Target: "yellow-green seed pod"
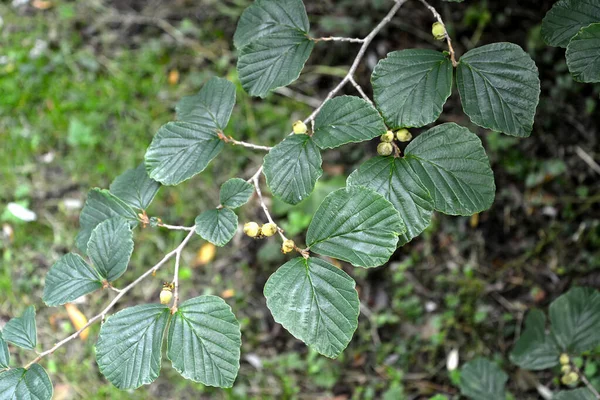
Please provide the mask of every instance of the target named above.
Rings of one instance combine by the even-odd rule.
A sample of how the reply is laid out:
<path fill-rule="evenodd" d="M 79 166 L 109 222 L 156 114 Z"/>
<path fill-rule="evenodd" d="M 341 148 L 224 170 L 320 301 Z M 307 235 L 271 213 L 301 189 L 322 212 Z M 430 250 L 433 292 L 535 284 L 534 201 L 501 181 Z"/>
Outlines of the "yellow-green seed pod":
<path fill-rule="evenodd" d="M 393 132 L 388 130 L 385 134 L 381 135 L 380 140 L 383 142 L 389 143 L 393 141 L 394 139 L 394 134 Z"/>
<path fill-rule="evenodd" d="M 559 360 L 561 365 L 567 365 L 570 363 L 570 359 L 568 355 L 569 354 L 563 353 L 560 356 Z"/>
<path fill-rule="evenodd" d="M 285 254 L 292 252 L 295 248 L 295 244 L 293 240 L 289 239 L 288 239 L 284 241 L 281 248 L 281 251 Z"/>
<path fill-rule="evenodd" d="M 577 382 L 579 378 L 576 372 L 571 372 L 567 374 L 566 373 L 563 377 L 562 375 L 561 382 L 565 385 L 571 385 Z"/>
<path fill-rule="evenodd" d="M 261 231 L 264 236 L 268 237 L 272 236 L 277 233 L 277 225 L 274 223 L 267 223 L 262 226 Z"/>
<path fill-rule="evenodd" d="M 396 136 L 399 142 L 407 142 L 411 140 L 412 139 L 412 135 L 408 129 L 404 128 L 397 130 L 396 132 Z"/>
<path fill-rule="evenodd" d="M 436 40 L 444 40 L 446 37 L 446 29 L 444 25 L 439 22 L 435 22 L 432 26 L 432 34 Z"/>
<path fill-rule="evenodd" d="M 561 371 L 563 374 L 567 374 L 571 372 L 571 367 L 568 365 L 562 365 L 561 370 Z"/>
<path fill-rule="evenodd" d="M 298 120 L 299 121 L 294 122 L 293 127 L 293 132 L 296 134 L 304 134 L 306 133 L 308 129 L 306 124 L 302 121 Z"/>
<path fill-rule="evenodd" d="M 259 225 L 255 222 L 249 222 L 244 225 L 244 226 L 243 230 L 246 235 L 254 238 L 260 235 L 260 229 Z"/>
<path fill-rule="evenodd" d="M 173 294 L 171 290 L 163 287 L 163 289 L 160 293 L 160 303 L 164 305 L 166 305 L 170 303 L 173 297 Z"/>
<path fill-rule="evenodd" d="M 391 155 L 393 151 L 393 147 L 391 143 L 381 142 L 377 147 L 377 151 L 379 155 L 383 156 L 387 156 Z"/>

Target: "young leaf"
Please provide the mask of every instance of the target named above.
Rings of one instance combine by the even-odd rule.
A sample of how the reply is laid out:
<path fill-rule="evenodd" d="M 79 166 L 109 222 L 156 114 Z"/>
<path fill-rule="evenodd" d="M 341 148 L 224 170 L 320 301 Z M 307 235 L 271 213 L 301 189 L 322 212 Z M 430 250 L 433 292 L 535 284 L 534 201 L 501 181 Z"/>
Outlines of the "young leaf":
<path fill-rule="evenodd" d="M 195 221 L 195 227 L 196 233 L 204 239 L 220 247 L 228 243 L 234 237 L 238 224 L 238 219 L 236 214 L 231 210 L 226 208 L 205 211 L 198 216 Z"/>
<path fill-rule="evenodd" d="M 574 390 L 562 391 L 555 394 L 552 398 L 552 400 L 597 400 L 597 398 L 589 389 L 585 388 L 580 388 Z"/>
<path fill-rule="evenodd" d="M 533 129 L 534 117 L 540 94 L 540 84 L 537 67 L 531 57 L 516 44 L 508 43 L 495 43 L 476 48 L 469 51 L 461 57 L 457 70 L 457 84 L 463 106 L 463 110 L 470 118 L 472 122 L 482 127 L 502 132 L 511 135 L 521 137 L 528 137 Z"/>
<path fill-rule="evenodd" d="M 19 368 L 11 369 L 0 373 L 0 399 L 5 400 L 51 400 L 53 395 L 53 389 L 52 384 L 44 368 L 37 364 L 33 364 L 29 369 Z"/>
<path fill-rule="evenodd" d="M 437 51 L 426 49 L 410 49 L 390 53 L 378 63 L 374 70 L 371 78 L 373 87 L 374 99 L 386 122 L 391 128 L 412 127 L 420 127 L 435 121 L 440 115 L 446 101 L 451 94 L 452 86 L 452 64 L 446 55 Z"/>
<path fill-rule="evenodd" d="M 7 344 L 5 340 L 3 338 L 1 330 L 0 333 L 0 369 L 4 369 L 9 367 L 10 357 Z"/>
<path fill-rule="evenodd" d="M 115 217 L 121 217 L 126 220 L 132 228 L 136 226 L 138 222 L 136 212 L 127 204 L 106 190 L 96 188 L 89 191 L 85 205 L 80 215 L 80 230 L 77 236 L 76 241 L 77 246 L 82 252 L 86 253 L 89 240 L 93 231 L 97 225 L 106 220 Z"/>
<path fill-rule="evenodd" d="M 144 304 L 125 309 L 109 317 L 101 327 L 98 341 L 96 345 L 96 357 L 99 368 L 102 373 L 112 384 L 121 389 L 135 389 L 143 385 L 153 382 L 159 375 L 161 363 L 161 353 L 163 337 L 170 315 L 170 309 L 164 305 L 156 304 Z"/>
<path fill-rule="evenodd" d="M 549 308 L 549 315 L 551 323 L 551 331 L 554 338 L 561 350 L 575 355 L 579 355 L 584 352 L 592 349 L 600 344 L 600 292 L 590 288 L 574 288 L 552 302 Z"/>
<path fill-rule="evenodd" d="M 409 144 L 405 151 L 407 160 L 414 172 L 429 191 L 434 201 L 435 209 L 446 214 L 455 215 L 470 215 L 488 209 L 493 202 L 495 195 L 495 186 L 493 173 L 490 167 L 488 158 L 479 138 L 467 129 L 453 123 L 446 123 L 437 126 L 421 134 Z"/>
<path fill-rule="evenodd" d="M 183 377 L 208 386 L 224 387 L 232 387 L 240 366 L 241 333 L 239 324 L 227 303 L 219 297 L 206 295 L 191 299 L 181 304 L 178 310 L 174 315 L 169 328 L 167 344 L 167 355 L 173 366 Z"/>
<path fill-rule="evenodd" d="M 160 188 L 160 184 L 148 176 L 143 162 L 136 168 L 128 170 L 116 178 L 110 185 L 110 192 L 130 206 L 139 210 L 144 210 L 148 208 Z"/>
<path fill-rule="evenodd" d="M 28 306 L 20 317 L 14 317 L 8 321 L 4 327 L 2 333 L 4 340 L 24 349 L 34 350 L 37 344 L 37 331 L 35 317 L 35 310 L 34 306 Z"/>
<path fill-rule="evenodd" d="M 314 42 L 308 37 L 309 23 L 304 5 L 301 0 L 257 0 L 245 10 L 240 19 L 234 37 L 234 44 L 240 52 L 237 68 L 242 86 L 250 95 L 264 97 L 272 90 L 287 85 L 297 79 L 314 46 Z"/>
<path fill-rule="evenodd" d="M 541 34 L 544 40 L 548 45 L 558 47 L 567 47 L 571 38 L 577 34 L 581 28 L 600 21 L 600 4 L 595 0 L 560 0 L 554 4 L 551 10 L 547 13 L 542 22 Z"/>
<path fill-rule="evenodd" d="M 299 257 L 289 261 L 279 268 L 268 280 L 264 289 L 267 305 L 276 321 L 282 325 L 294 336 L 327 357 L 335 358 L 347 347 L 357 327 L 360 306 L 354 280 L 343 271 L 320 259 L 312 257 L 308 259 Z"/>
<path fill-rule="evenodd" d="M 220 193 L 220 201 L 221 205 L 231 208 L 236 208 L 240 207 L 248 202 L 254 191 L 253 185 L 242 179 L 238 178 L 232 178 L 227 181 L 221 186 Z"/>
<path fill-rule="evenodd" d="M 134 248 L 133 234 L 129 225 L 126 221 L 120 218 L 111 218 L 99 224 L 94 230 L 88 243 L 88 252 L 92 263 L 98 271 L 101 277 L 110 282 L 114 281 L 122 275 L 126 270 Z"/>
<path fill-rule="evenodd" d="M 49 306 L 58 306 L 73 301 L 82 296 L 102 288 L 102 280 L 97 271 L 85 262 L 79 255 L 72 253 L 68 253 L 59 259 L 50 269 L 45 279 L 43 301 Z"/>
<path fill-rule="evenodd" d="M 314 215 L 307 232 L 306 241 L 310 249 L 316 253 L 346 261 L 356 266 L 367 267 L 375 267 L 386 263 L 394 252 L 398 241 L 398 236 L 406 230 L 404 224 L 394 206 L 382 196 L 376 192 L 361 186 L 352 186 L 331 192 L 323 201 Z"/>
<path fill-rule="evenodd" d="M 473 400 L 505 400 L 505 387 L 508 377 L 496 364 L 486 359 L 479 358 L 464 365 L 461 370 L 460 383 L 460 390 L 463 395 Z"/>
<path fill-rule="evenodd" d="M 510 361 L 524 369 L 531 370 L 543 370 L 553 367 L 559 363 L 559 359 L 561 352 L 557 347 L 551 335 L 547 335 L 545 331 L 546 317 L 542 311 L 534 309 L 528 313 L 525 323 L 525 329 L 519 338 L 510 354 Z"/>
<path fill-rule="evenodd" d="M 340 96 L 326 102 L 315 120 L 315 127 L 313 137 L 314 142 L 322 149 L 333 148 L 349 143 L 356 143 L 366 141 L 381 135 L 386 132 L 386 127 L 383 120 L 375 108 L 364 100 L 354 96 Z"/>
<path fill-rule="evenodd" d="M 176 106 L 177 118 L 179 121 L 214 127 L 214 129 L 223 131 L 226 127 L 230 118 L 236 99 L 235 85 L 226 79 L 214 77 L 208 81 L 196 95 L 184 97 Z"/>
<path fill-rule="evenodd" d="M 267 183 L 273 194 L 289 204 L 296 204 L 308 197 L 314 188 L 316 182 L 322 174 L 322 161 L 320 151 L 310 136 L 303 134 L 295 134 L 288 137 L 270 150 L 264 159 L 264 172 Z"/>
<path fill-rule="evenodd" d="M 348 177 L 347 186 L 363 186 L 378 192 L 393 204 L 406 226 L 406 231 L 400 235 L 399 244 L 402 245 L 408 242 L 421 233 L 429 226 L 434 208 L 434 202 L 428 190 L 413 171 L 408 161 L 404 158 L 384 157 L 374 157 L 364 163 Z"/>
<path fill-rule="evenodd" d="M 178 121 L 168 123 L 162 126 L 152 141 L 145 155 L 145 165 L 150 177 L 165 185 L 176 185 L 190 178 L 203 171 L 212 159 L 216 157 L 225 145 L 219 138 L 213 125 L 191 123 Z"/>
<path fill-rule="evenodd" d="M 580 30 L 578 34 L 569 42 L 566 53 L 566 59 L 569 70 L 572 75 L 574 80 L 587 83 L 600 82 L 600 23 L 594 23 Z M 600 11 L 600 4 L 598 8 Z"/>

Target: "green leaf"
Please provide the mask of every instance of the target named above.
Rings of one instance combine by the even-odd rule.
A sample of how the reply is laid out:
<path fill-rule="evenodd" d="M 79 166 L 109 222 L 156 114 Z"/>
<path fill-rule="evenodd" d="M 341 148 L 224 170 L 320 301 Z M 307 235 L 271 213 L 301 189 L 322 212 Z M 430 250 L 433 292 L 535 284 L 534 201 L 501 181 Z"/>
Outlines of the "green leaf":
<path fill-rule="evenodd" d="M 3 338 L 1 330 L 0 333 L 0 369 L 8 368 L 9 367 L 10 357 L 7 344 L 5 340 Z"/>
<path fill-rule="evenodd" d="M 460 386 L 461 394 L 474 400 L 505 400 L 505 387 L 508 377 L 496 364 L 486 359 L 478 358 L 466 364 L 461 368 Z"/>
<path fill-rule="evenodd" d="M 216 129 L 212 126 L 207 124 L 200 124 L 178 121 L 167 123 L 160 128 L 147 151 L 145 157 L 146 168 L 151 178 L 165 185 L 176 185 L 191 178 L 205 169 L 211 160 L 217 156 L 224 146 L 223 141 L 219 139 Z"/>
<path fill-rule="evenodd" d="M 335 358 L 347 347 L 357 327 L 360 304 L 354 280 L 343 271 L 320 259 L 312 257 L 308 259 L 299 257 L 289 261 L 282 266 L 270 277 L 265 286 L 264 291 L 268 306 L 276 322 L 281 324 L 293 335 L 327 357 Z"/>
<path fill-rule="evenodd" d="M 381 135 L 386 132 L 386 127 L 383 120 L 375 108 L 363 99 L 353 96 L 341 96 L 330 100 L 325 103 L 321 111 L 316 117 L 313 138 L 314 142 L 322 149 L 333 148 L 349 143 L 356 143 L 366 141 Z"/>
<path fill-rule="evenodd" d="M 525 328 L 515 345 L 510 355 L 510 361 L 524 369 L 531 370 L 543 370 L 553 367 L 559 363 L 560 351 L 557 347 L 551 335 L 546 335 L 545 330 L 546 318 L 543 312 L 539 310 L 533 310 L 529 312 L 525 322 Z"/>
<path fill-rule="evenodd" d="M 579 82 L 588 82 L 586 83 L 600 82 L 600 23 L 596 23 L 584 28 L 569 42 L 566 53 L 566 59 L 569 70 L 575 80 Z"/>
<path fill-rule="evenodd" d="M 160 188 L 160 184 L 148 176 L 143 162 L 136 168 L 128 170 L 116 178 L 110 185 L 110 192 L 130 206 L 139 210 L 144 210 L 148 208 Z"/>
<path fill-rule="evenodd" d="M 2 333 L 4 340 L 24 349 L 34 350 L 37 344 L 37 331 L 35 317 L 35 310 L 34 306 L 28 306 L 20 317 L 14 317 L 8 321 L 4 327 Z"/>
<path fill-rule="evenodd" d="M 264 159 L 264 172 L 268 186 L 275 196 L 290 204 L 296 204 L 308 197 L 313 190 L 316 182 L 322 174 L 322 161 L 320 151 L 310 136 L 303 134 L 295 134 L 288 137 L 270 150 Z"/>
<path fill-rule="evenodd" d="M 496 43 L 474 48 L 461 57 L 457 70 L 457 85 L 463 105 L 463 110 L 470 118 L 472 122 L 482 127 L 502 132 L 513 136 L 526 137 L 530 135 L 533 127 L 535 113 L 540 93 L 540 84 L 537 67 L 529 55 L 516 44 L 508 43 Z"/>
<path fill-rule="evenodd" d="M 360 186 L 353 186 L 334 191 L 325 198 L 314 215 L 307 232 L 306 240 L 310 250 L 318 254 L 332 257 L 349 262 L 355 266 L 368 267 L 376 267 L 387 262 L 396 249 L 399 235 L 405 232 L 406 228 L 394 206 L 382 196 L 376 192 Z"/>
<path fill-rule="evenodd" d="M 250 95 L 264 97 L 272 90 L 289 84 L 297 79 L 314 46 L 314 42 L 308 37 L 309 23 L 304 5 L 301 0 L 258 0 L 245 10 L 240 19 L 234 38 L 234 44 L 240 52 L 237 68 L 242 86 Z"/>
<path fill-rule="evenodd" d="M 218 246 L 223 246 L 229 242 L 234 236 L 238 226 L 238 219 L 236 214 L 231 210 L 226 208 L 205 211 L 198 216 L 195 221 L 195 227 L 196 233 L 204 239 Z"/>
<path fill-rule="evenodd" d="M 96 353 L 97 363 L 101 372 L 112 384 L 121 389 L 135 389 L 143 385 L 153 382 L 159 375 L 161 363 L 161 352 L 163 337 L 170 315 L 170 309 L 164 305 L 156 304 L 144 304 L 127 308 L 109 317 L 101 327 L 98 341 L 96 345 Z"/>
<path fill-rule="evenodd" d="M 592 288 L 574 288 L 552 302 L 549 308 L 549 315 L 551 323 L 551 331 L 554 338 L 561 350 L 574 355 L 579 355 L 584 352 L 592 349 L 600 344 L 600 293 Z"/>
<path fill-rule="evenodd" d="M 571 39 L 584 27 L 596 22 L 600 22 L 600 4 L 595 0 L 560 0 L 554 4 L 551 10 L 547 13 L 542 22 L 541 34 L 544 40 L 548 45 L 558 47 L 567 47 Z"/>
<path fill-rule="evenodd" d="M 58 306 L 73 301 L 82 296 L 102 288 L 102 280 L 97 271 L 85 262 L 83 258 L 76 254 L 72 253 L 68 253 L 59 259 L 50 269 L 45 279 L 43 298 L 44 302 L 49 306 Z"/>
<path fill-rule="evenodd" d="M 399 244 L 403 245 L 420 234 L 429 226 L 434 208 L 434 202 L 428 190 L 413 171 L 408 161 L 404 158 L 384 157 L 374 157 L 361 165 L 359 169 L 353 172 L 348 178 L 347 182 L 348 186 L 364 186 L 377 192 L 390 201 L 399 213 L 407 229 L 400 237 Z"/>
<path fill-rule="evenodd" d="M 446 55 L 438 51 L 426 49 L 410 49 L 389 53 L 385 59 L 379 61 L 372 74 L 372 82 L 375 102 L 382 113 L 386 122 L 391 128 L 412 127 L 421 127 L 437 120 L 441 113 L 444 105 L 452 90 L 452 63 Z"/>
<path fill-rule="evenodd" d="M 589 389 L 585 388 L 578 389 L 565 391 L 561 391 L 555 394 L 552 398 L 552 400 L 596 400 L 597 398 Z"/>
<path fill-rule="evenodd" d="M 129 225 L 126 221 L 120 218 L 111 218 L 99 224 L 92 233 L 88 246 L 88 250 L 89 256 L 93 264 L 103 278 L 109 282 L 113 281 L 120 277 L 126 270 L 134 247 L 133 234 Z"/>
<path fill-rule="evenodd" d="M 231 387 L 235 381 L 240 365 L 241 332 L 239 324 L 227 303 L 219 297 L 206 295 L 191 299 L 183 303 L 173 317 L 168 334 L 167 356 L 172 362 L 173 367 L 185 378 L 210 386 L 223 387 Z"/>
<path fill-rule="evenodd" d="M 492 205 L 495 195 L 495 186 L 493 174 L 486 154 L 480 139 L 466 128 L 460 126 L 453 123 L 446 123 L 437 126 L 421 134 L 409 144 L 405 151 L 406 158 L 414 172 L 429 191 L 434 201 L 435 209 L 441 212 L 452 215 L 470 215 L 487 209 Z"/>
<path fill-rule="evenodd" d="M 121 217 L 128 221 L 132 228 L 138 224 L 136 212 L 127 204 L 106 190 L 96 188 L 89 191 L 85 205 L 80 215 L 80 230 L 77 236 L 76 241 L 77 246 L 82 252 L 86 253 L 89 240 L 93 231 L 97 225 L 106 220 L 115 217 Z"/>
<path fill-rule="evenodd" d="M 208 81 L 196 95 L 184 97 L 176 106 L 177 118 L 179 121 L 214 127 L 222 131 L 226 128 L 236 101 L 235 85 L 226 79 L 214 77 Z"/>
<path fill-rule="evenodd" d="M 253 185 L 242 179 L 238 178 L 228 179 L 221 187 L 220 192 L 220 201 L 221 205 L 231 208 L 237 208 L 247 203 L 252 195 L 254 191 Z"/>
<path fill-rule="evenodd" d="M 21 368 L 11 369 L 0 373 L 0 399 L 5 400 L 51 400 L 53 395 L 53 389 L 52 384 L 44 368 L 37 364 L 33 364 L 28 370 Z"/>

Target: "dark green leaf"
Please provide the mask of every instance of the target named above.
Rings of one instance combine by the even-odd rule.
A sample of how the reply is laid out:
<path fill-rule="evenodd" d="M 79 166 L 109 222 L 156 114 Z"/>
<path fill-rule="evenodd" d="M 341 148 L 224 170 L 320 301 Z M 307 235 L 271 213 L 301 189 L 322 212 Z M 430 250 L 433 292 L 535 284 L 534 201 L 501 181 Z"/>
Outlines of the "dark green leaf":
<path fill-rule="evenodd" d="M 200 124 L 177 121 L 167 123 L 160 128 L 147 151 L 145 157 L 146 168 L 151 178 L 165 185 L 176 185 L 203 171 L 212 159 L 216 157 L 225 145 L 219 138 L 213 125 Z"/>
<path fill-rule="evenodd" d="M 273 194 L 289 204 L 296 204 L 308 197 L 314 188 L 316 182 L 322 174 L 322 161 L 320 151 L 309 135 L 297 134 L 288 137 L 270 150 L 264 159 L 264 173 L 269 187 Z"/>
<path fill-rule="evenodd" d="M 489 160 L 479 138 L 467 129 L 453 123 L 447 123 L 437 126 L 423 133 L 413 140 L 405 150 L 406 158 L 413 170 L 430 193 L 434 201 L 435 209 L 441 212 L 452 215 L 470 215 L 488 209 L 493 202 L 495 195 L 495 186 L 493 174 L 489 164 Z"/>
<path fill-rule="evenodd" d="M 600 23 L 596 23 L 582 29 L 569 43 L 566 53 L 566 59 L 569 70 L 573 77 L 576 81 L 589 83 L 600 82 Z"/>
<path fill-rule="evenodd" d="M 148 176 L 143 162 L 137 168 L 128 170 L 114 180 L 110 186 L 110 192 L 115 196 L 119 198 L 132 207 L 140 210 L 144 210 L 148 208 L 160 188 L 160 184 Z"/>
<path fill-rule="evenodd" d="M 106 220 L 115 217 L 121 217 L 128 221 L 131 227 L 135 227 L 138 222 L 136 213 L 131 207 L 121 200 L 113 195 L 107 190 L 103 190 L 96 188 L 90 191 L 84 207 L 80 215 L 80 230 L 77 236 L 76 241 L 77 246 L 82 252 L 86 253 L 89 240 L 93 231 L 97 225 Z"/>
<path fill-rule="evenodd" d="M 238 219 L 236 214 L 231 210 L 226 208 L 205 211 L 198 216 L 195 221 L 195 227 L 196 233 L 204 239 L 218 246 L 223 246 L 229 242 L 234 236 L 238 226 Z"/>
<path fill-rule="evenodd" d="M 10 357 L 7 344 L 5 340 L 3 338 L 1 330 L 0 333 L 0 369 L 8 368 L 9 367 Z"/>
<path fill-rule="evenodd" d="M 20 317 L 14 317 L 8 321 L 4 327 L 2 333 L 4 340 L 24 349 L 34 350 L 37 344 L 37 331 L 35 317 L 35 310 L 34 306 L 28 306 Z"/>
<path fill-rule="evenodd" d="M 434 208 L 434 202 L 428 190 L 413 171 L 408 161 L 404 158 L 384 157 L 375 157 L 362 164 L 359 169 L 353 172 L 348 178 L 347 186 L 364 186 L 376 191 L 393 204 L 406 226 L 406 232 L 400 235 L 399 244 L 403 245 L 421 233 L 429 226 Z"/>
<path fill-rule="evenodd" d="M 221 187 L 220 192 L 220 201 L 221 205 L 231 208 L 237 208 L 247 203 L 252 195 L 254 191 L 253 185 L 242 179 L 238 178 L 228 179 Z"/>
<path fill-rule="evenodd" d="M 579 389 L 572 390 L 557 392 L 552 398 L 552 400 L 597 400 L 597 398 L 589 389 L 585 388 L 581 388 Z"/>
<path fill-rule="evenodd" d="M 176 106 L 177 118 L 179 121 L 214 127 L 214 129 L 224 130 L 227 125 L 234 107 L 236 98 L 235 85 L 226 79 L 214 77 L 203 86 L 199 93 L 193 96 L 184 97 Z"/>
<path fill-rule="evenodd" d="M 114 385 L 121 389 L 134 389 L 154 381 L 159 375 L 161 363 L 161 352 L 163 337 L 170 315 L 170 309 L 164 305 L 156 304 L 144 304 L 125 309 L 109 317 L 101 327 L 98 341 L 96 345 L 96 357 L 99 368 L 103 375 Z"/>
<path fill-rule="evenodd" d="M 426 49 L 410 49 L 390 53 L 378 63 L 373 72 L 372 79 L 374 98 L 378 108 L 382 113 L 386 122 L 391 128 L 412 127 L 420 127 L 435 121 L 440 116 L 444 105 L 451 93 L 452 85 L 452 64 L 446 55 L 437 51 Z"/>
<path fill-rule="evenodd" d="M 168 357 L 172 362 L 173 367 L 185 378 L 210 386 L 223 387 L 232 387 L 240 366 L 241 333 L 239 324 L 227 303 L 217 296 L 201 296 L 189 300 L 183 303 L 174 315 L 169 328 L 168 339 Z"/>
<path fill-rule="evenodd" d="M 82 296 L 102 288 L 102 279 L 97 272 L 78 255 L 73 253 L 68 253 L 59 259 L 50 269 L 45 279 L 43 298 L 44 302 L 49 306 L 58 306 L 73 301 Z"/>
<path fill-rule="evenodd" d="M 457 84 L 465 113 L 469 116 L 472 122 L 482 127 L 502 132 L 513 136 L 526 137 L 530 135 L 533 127 L 535 113 L 540 93 L 540 84 L 537 67 L 529 55 L 516 44 L 508 43 L 495 43 L 476 48 L 469 51 L 461 57 L 457 70 Z"/>
<path fill-rule="evenodd" d="M 293 335 L 327 357 L 335 358 L 347 347 L 357 327 L 360 306 L 354 280 L 344 272 L 323 260 L 312 257 L 307 260 L 301 257 L 291 260 L 282 266 L 270 277 L 265 286 L 264 291 L 268 307 L 271 311 L 276 322 L 280 323 Z"/>
<path fill-rule="evenodd" d="M 525 328 L 515 345 L 509 357 L 513 363 L 524 369 L 533 370 L 541 370 L 550 368 L 558 364 L 561 352 L 557 347 L 551 335 L 546 335 L 545 330 L 546 318 L 543 312 L 539 310 L 532 310 L 529 313 L 525 322 Z"/>
<path fill-rule="evenodd" d="M 505 400 L 505 387 L 508 377 L 496 364 L 486 359 L 479 358 L 464 365 L 461 370 L 460 385 L 461 394 L 473 400 Z"/>
<path fill-rule="evenodd" d="M 89 256 L 93 264 L 103 278 L 110 282 L 114 281 L 122 275 L 126 270 L 134 248 L 133 234 L 129 225 L 126 221 L 120 218 L 111 218 L 99 224 L 94 230 L 88 243 L 88 250 Z"/>
<path fill-rule="evenodd" d="M 315 120 L 315 126 L 313 140 L 321 149 L 338 147 L 344 144 L 362 142 L 379 136 L 386 132 L 386 127 L 381 117 L 375 108 L 364 100 L 360 98 L 352 96 L 340 96 L 326 102 Z"/>
<path fill-rule="evenodd" d="M 0 373 L 0 399 L 5 400 L 51 400 L 53 395 L 53 389 L 52 384 L 44 368 L 37 364 L 34 364 L 27 370 L 23 368 L 11 369 Z"/>
<path fill-rule="evenodd" d="M 306 241 L 311 250 L 318 254 L 329 256 L 349 262 L 355 266 L 368 267 L 376 267 L 387 262 L 396 249 L 398 238 L 406 229 L 398 213 L 392 204 L 376 192 L 361 186 L 354 186 L 333 191 L 325 198 L 313 217 L 307 232 Z"/>
<path fill-rule="evenodd" d="M 560 0 L 554 4 L 552 8 L 546 15 L 542 22 L 541 34 L 544 40 L 549 46 L 563 47 L 567 47 L 571 38 L 577 34 L 581 28 L 600 21 L 600 3 L 596 0 Z"/>

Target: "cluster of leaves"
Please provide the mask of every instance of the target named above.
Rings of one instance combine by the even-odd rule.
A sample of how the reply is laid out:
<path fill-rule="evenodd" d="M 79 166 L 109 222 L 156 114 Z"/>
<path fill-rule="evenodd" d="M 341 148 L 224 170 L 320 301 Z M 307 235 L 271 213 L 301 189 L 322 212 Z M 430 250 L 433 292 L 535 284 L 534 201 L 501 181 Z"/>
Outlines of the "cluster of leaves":
<path fill-rule="evenodd" d="M 566 48 L 566 60 L 568 68 L 575 81 L 588 83 L 600 82 L 600 2 L 593 0 L 559 0 L 546 15 L 542 23 L 542 36 L 547 45 Z"/>

